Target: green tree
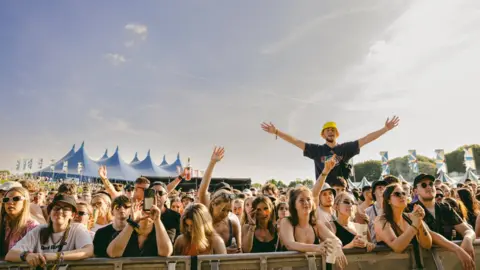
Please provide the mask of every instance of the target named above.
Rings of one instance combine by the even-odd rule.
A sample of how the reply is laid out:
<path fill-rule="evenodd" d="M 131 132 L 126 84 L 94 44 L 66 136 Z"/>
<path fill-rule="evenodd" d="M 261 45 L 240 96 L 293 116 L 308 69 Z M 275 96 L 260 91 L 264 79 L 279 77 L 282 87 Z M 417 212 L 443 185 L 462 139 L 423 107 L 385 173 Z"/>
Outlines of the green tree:
<path fill-rule="evenodd" d="M 311 189 L 313 188 L 314 182 L 313 180 L 309 179 L 304 179 L 306 180 L 302 181 L 302 185 L 303 185 Z"/>
<path fill-rule="evenodd" d="M 262 188 L 262 184 L 258 183 L 254 183 L 251 185 L 253 188 L 260 189 Z"/>
<path fill-rule="evenodd" d="M 359 181 L 364 177 L 365 177 L 370 181 L 376 180 L 380 178 L 381 172 L 381 161 L 375 160 L 369 160 L 364 162 L 355 164 L 354 166 L 355 172 L 355 177 L 357 181 Z"/>

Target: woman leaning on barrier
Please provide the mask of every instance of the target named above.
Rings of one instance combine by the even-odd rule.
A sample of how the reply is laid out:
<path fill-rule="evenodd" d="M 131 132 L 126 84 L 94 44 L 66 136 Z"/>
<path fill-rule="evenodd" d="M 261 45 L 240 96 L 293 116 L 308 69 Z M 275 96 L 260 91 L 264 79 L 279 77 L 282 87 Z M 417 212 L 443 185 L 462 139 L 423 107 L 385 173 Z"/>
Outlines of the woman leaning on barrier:
<path fill-rule="evenodd" d="M 223 240 L 229 254 L 241 253 L 241 230 L 240 223 L 237 217 L 233 214 L 229 215 L 232 209 L 232 202 L 236 197 L 231 190 L 223 189 L 218 190 L 212 194 L 209 199 L 207 192 L 210 183 L 212 174 L 215 164 L 223 159 L 224 155 L 224 148 L 220 147 L 215 147 L 210 161 L 198 190 L 199 200 L 203 205 L 207 206 L 212 217 L 213 223 L 215 230 Z"/>
<path fill-rule="evenodd" d="M 193 256 L 215 254 L 226 254 L 226 248 L 223 240 L 215 231 L 213 227 L 212 219 L 208 210 L 203 204 L 192 203 L 184 210 L 184 214 L 182 215 L 180 229 L 182 234 L 176 239 L 174 246 L 174 255 Z"/>
<path fill-rule="evenodd" d="M 13 187 L 6 192 L 2 200 L 2 207 L 0 213 L 0 238 L 3 241 L 0 246 L 0 258 L 4 258 L 7 252 L 30 231 L 40 224 L 38 222 L 30 217 L 30 199 L 28 191 L 22 187 Z"/>
<path fill-rule="evenodd" d="M 84 226 L 77 223 L 73 223 L 73 216 L 77 209 L 75 199 L 69 195 L 58 194 L 48 207 L 49 221 L 49 225 L 40 225 L 26 234 L 7 254 L 5 258 L 6 261 L 17 262 L 25 261 L 32 266 L 44 266 L 51 261 L 56 264 L 60 264 L 65 260 L 80 260 L 91 257 L 93 253 L 92 239 Z"/>
<path fill-rule="evenodd" d="M 341 244 L 338 238 L 327 228 L 325 224 L 317 223 L 314 202 L 311 190 L 303 186 L 291 190 L 289 200 L 289 206 L 290 216 L 282 220 L 280 224 L 280 238 L 286 250 L 304 252 L 317 252 L 323 255 L 329 254 L 335 252 L 336 263 L 340 268 L 344 268 L 347 263 L 346 258 L 341 249 Z"/>
<path fill-rule="evenodd" d="M 383 199 L 384 212 L 382 216 L 378 216 L 375 221 L 374 226 L 377 240 L 379 245 L 383 243 L 390 247 L 395 252 L 403 252 L 410 244 L 419 245 L 425 249 L 430 249 L 432 245 L 432 239 L 428 227 L 423 220 L 425 212 L 421 206 L 415 205 L 412 213 L 403 213 L 407 205 L 407 197 L 405 192 L 400 184 L 392 184 L 387 186 L 384 192 Z"/>
<path fill-rule="evenodd" d="M 269 197 L 268 197 L 262 195 L 257 197 L 253 200 L 251 213 L 247 216 L 248 220 L 248 224 L 245 224 L 242 229 L 242 249 L 244 253 L 276 252 L 279 242 L 275 222 L 275 208 Z"/>
<path fill-rule="evenodd" d="M 358 232 L 354 222 L 352 222 L 354 215 L 354 208 L 355 204 L 353 196 L 345 192 L 340 192 L 335 198 L 334 203 L 334 207 L 337 214 L 335 219 L 329 223 L 330 228 L 340 240 L 344 249 L 361 248 L 366 248 L 367 252 L 371 252 L 375 248 L 375 244 L 371 242 L 367 232 L 368 232 L 368 226 L 362 224 L 365 228 L 365 234 Z"/>

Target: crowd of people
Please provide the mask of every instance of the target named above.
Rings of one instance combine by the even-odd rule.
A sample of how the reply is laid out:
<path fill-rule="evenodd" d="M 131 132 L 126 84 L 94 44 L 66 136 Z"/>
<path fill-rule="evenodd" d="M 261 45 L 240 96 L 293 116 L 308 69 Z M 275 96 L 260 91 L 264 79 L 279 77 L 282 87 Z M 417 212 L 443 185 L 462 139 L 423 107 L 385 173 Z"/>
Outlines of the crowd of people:
<path fill-rule="evenodd" d="M 224 158 L 225 150 L 221 147 L 215 147 L 198 190 L 179 192 L 176 188 L 185 178 L 185 172 L 181 171 L 177 178 L 169 183 L 153 182 L 142 176 L 129 185 L 111 184 L 106 167 L 100 167 L 99 174 L 102 184 L 49 183 L 36 179 L 4 182 L 0 187 L 1 209 L 0 232 L 3 242 L 0 246 L 0 256 L 10 262 L 27 262 L 30 266 L 60 265 L 65 261 L 80 260 L 92 257 L 116 258 L 124 257 L 227 254 L 292 251 L 313 252 L 327 256 L 327 261 L 341 269 L 348 264 L 343 249 L 362 249 L 369 253 L 378 245 L 388 246 L 395 252 L 403 252 L 412 244 L 416 253 L 419 248 L 430 249 L 434 244 L 455 253 L 465 269 L 475 269 L 475 254 L 473 242 L 480 234 L 480 202 L 476 199 L 477 183 L 471 179 L 461 185 L 453 186 L 437 180 L 432 175 L 420 174 L 415 178 L 412 185 L 389 175 L 360 190 L 348 186 L 344 176 L 348 171 L 347 161 L 364 145 L 374 140 L 398 124 L 398 118 L 386 121 L 385 128 L 357 141 L 339 145 L 335 142 L 339 134 L 334 122 L 326 123 L 321 135 L 328 141 L 325 145 L 306 144 L 278 130 L 271 124 L 262 124 L 263 129 L 300 147 L 306 156 L 315 160 L 317 179 L 313 187 L 278 188 L 269 182 L 260 189 L 236 190 L 226 183 L 210 185 L 215 166 Z M 147 202 L 147 194 L 154 194 L 152 204 Z M 461 240 L 461 245 L 457 245 L 451 240 Z"/>

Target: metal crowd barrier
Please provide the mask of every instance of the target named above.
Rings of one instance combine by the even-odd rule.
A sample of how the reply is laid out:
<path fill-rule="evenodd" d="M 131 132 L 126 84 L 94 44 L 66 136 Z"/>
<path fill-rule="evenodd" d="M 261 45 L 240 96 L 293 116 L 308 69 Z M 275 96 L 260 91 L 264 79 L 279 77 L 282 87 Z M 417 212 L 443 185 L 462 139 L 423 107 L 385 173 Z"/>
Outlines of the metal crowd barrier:
<path fill-rule="evenodd" d="M 166 270 L 306 270 L 327 269 L 324 258 L 315 254 L 292 252 L 277 252 L 273 253 L 239 254 L 233 255 L 205 255 L 193 257 L 185 256 L 175 256 L 166 258 L 158 257 L 128 258 L 109 259 L 101 258 L 92 258 L 87 260 L 67 262 L 58 270 L 89 270 L 93 269 L 106 270 L 151 270 L 155 269 Z M 395 253 L 386 247 L 377 247 L 374 251 L 367 253 L 361 249 L 344 250 L 349 265 L 344 270 L 373 269 L 386 269 L 390 270 L 419 269 L 414 258 L 413 249 L 410 245 L 403 253 Z M 462 269 L 461 265 L 455 254 L 441 248 L 434 247 L 430 250 L 421 250 L 421 258 L 424 269 L 430 269 L 449 270 Z M 0 262 L 0 270 L 31 269 L 28 265 L 21 263 L 14 263 Z M 478 239 L 475 244 L 476 260 L 477 269 L 480 269 L 480 243 Z"/>

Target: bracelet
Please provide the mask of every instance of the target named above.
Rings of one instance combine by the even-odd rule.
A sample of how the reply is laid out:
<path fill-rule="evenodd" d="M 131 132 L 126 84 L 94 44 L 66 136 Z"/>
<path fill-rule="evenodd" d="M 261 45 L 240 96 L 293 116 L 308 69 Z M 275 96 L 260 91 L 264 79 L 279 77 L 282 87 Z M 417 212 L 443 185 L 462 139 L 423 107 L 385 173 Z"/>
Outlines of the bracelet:
<path fill-rule="evenodd" d="M 321 176 L 327 177 L 329 175 L 327 173 L 323 173 L 322 171 Z"/>
<path fill-rule="evenodd" d="M 28 251 L 23 251 L 20 255 L 21 262 L 22 261 L 26 261 L 26 257 L 32 252 Z"/>
<path fill-rule="evenodd" d="M 278 137 L 278 129 L 276 129 L 275 132 L 275 138 L 277 141 Z"/>
<path fill-rule="evenodd" d="M 177 177 L 182 181 L 184 181 L 186 179 L 180 175 Z"/>
<path fill-rule="evenodd" d="M 414 228 L 418 234 L 419 230 L 415 225 L 411 224 L 410 226 Z"/>
<path fill-rule="evenodd" d="M 127 221 L 127 223 L 135 229 L 138 229 L 139 228 L 139 224 L 135 222 L 129 217 L 126 221 Z"/>

